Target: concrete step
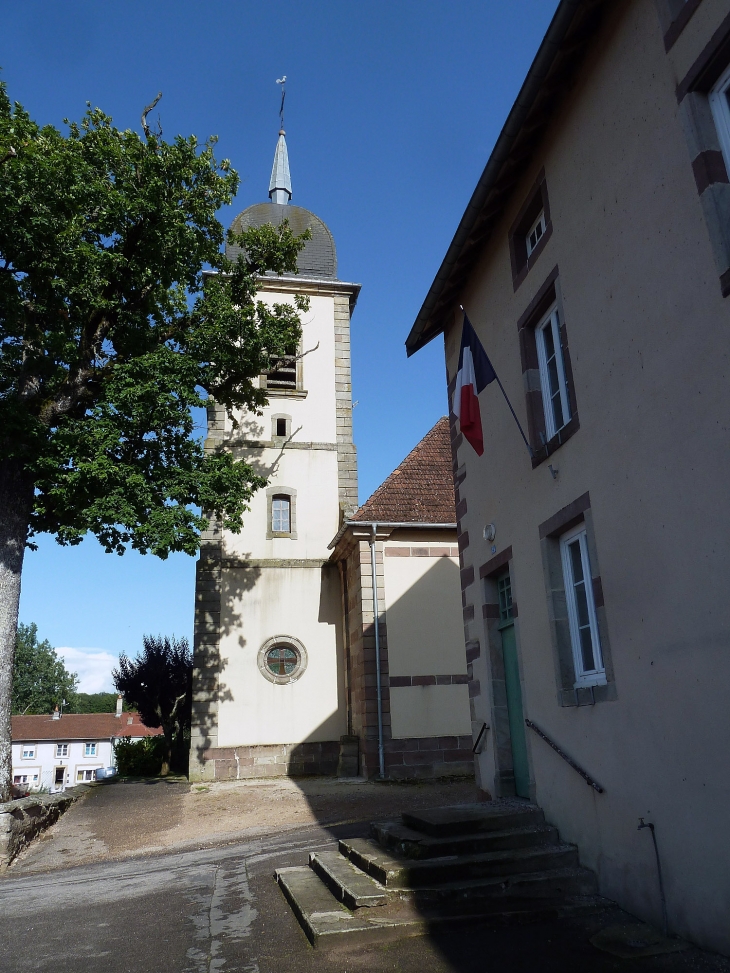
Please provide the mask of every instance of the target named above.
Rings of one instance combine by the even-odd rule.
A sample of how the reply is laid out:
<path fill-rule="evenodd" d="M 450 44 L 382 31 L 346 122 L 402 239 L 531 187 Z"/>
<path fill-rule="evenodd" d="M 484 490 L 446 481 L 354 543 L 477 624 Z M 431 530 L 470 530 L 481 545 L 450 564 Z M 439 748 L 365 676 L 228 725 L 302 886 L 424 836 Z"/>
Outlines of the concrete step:
<path fill-rule="evenodd" d="M 544 815 L 541 809 L 524 801 L 504 799 L 476 804 L 434 808 L 416 812 L 402 813 L 402 822 L 407 827 L 433 837 L 449 837 L 485 831 L 503 831 L 513 828 L 520 828 L 544 823 Z"/>
<path fill-rule="evenodd" d="M 275 878 L 309 940 L 314 946 L 324 937 L 341 935 L 345 933 L 354 933 L 367 927 L 360 919 L 339 902 L 311 868 L 303 866 L 282 868 L 275 871 Z"/>
<path fill-rule="evenodd" d="M 384 887 L 337 852 L 324 852 L 310 853 L 310 867 L 320 878 L 336 898 L 351 909 L 378 907 L 388 904 L 388 894 Z"/>
<path fill-rule="evenodd" d="M 411 859 L 419 860 L 450 855 L 478 854 L 484 852 L 557 844 L 559 840 L 558 830 L 549 824 L 537 824 L 500 831 L 488 831 L 450 837 L 432 837 L 409 828 L 397 821 L 371 823 L 371 835 L 384 849 Z"/>
<path fill-rule="evenodd" d="M 510 899 L 455 902 L 452 897 L 445 909 L 443 901 L 418 901 L 408 897 L 395 897 L 383 908 L 358 910 L 353 914 L 342 905 L 322 882 L 314 871 L 307 867 L 278 869 L 276 878 L 310 942 L 320 948 L 343 942 L 353 943 L 386 941 L 427 934 L 442 926 L 493 923 L 501 925 L 512 922 L 541 921 L 558 916 L 600 911 L 607 902 L 595 896 L 573 896 L 559 902 L 552 899 Z"/>
<path fill-rule="evenodd" d="M 390 855 L 373 841 L 364 839 L 350 839 L 339 841 L 340 853 L 387 888 L 407 889 L 482 878 L 501 878 L 520 873 L 578 866 L 577 848 L 573 845 L 557 844 L 534 848 L 522 848 L 471 855 L 455 855 L 418 861 Z"/>
<path fill-rule="evenodd" d="M 597 894 L 597 880 L 593 871 L 577 866 L 560 868 L 553 868 L 509 875 L 445 883 L 433 886 L 416 887 L 406 892 L 400 890 L 399 895 L 408 895 L 421 906 L 434 905 L 465 911 L 465 903 L 479 904 L 489 900 L 495 901 L 498 908 L 500 901 L 508 899 L 513 903 L 520 899 L 527 908 L 539 901 L 551 901 L 557 905 L 568 899 L 594 898 Z"/>

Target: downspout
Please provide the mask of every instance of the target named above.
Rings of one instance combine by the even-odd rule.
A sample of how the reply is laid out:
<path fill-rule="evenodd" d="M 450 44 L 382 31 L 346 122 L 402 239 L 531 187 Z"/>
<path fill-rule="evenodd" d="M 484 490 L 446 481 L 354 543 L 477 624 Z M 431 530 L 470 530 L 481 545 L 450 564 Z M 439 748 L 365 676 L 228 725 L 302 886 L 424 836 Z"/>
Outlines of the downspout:
<path fill-rule="evenodd" d="M 373 599 L 373 607 L 375 638 L 376 681 L 378 738 L 379 775 L 381 779 L 385 777 L 383 733 L 382 702 L 381 673 L 379 625 L 378 592 L 376 566 L 376 550 L 375 546 L 377 529 L 377 523 L 373 523 L 370 545 L 371 551 L 371 564 Z"/>
<path fill-rule="evenodd" d="M 349 627 L 349 600 L 347 570 L 347 561 L 344 559 L 337 562 L 340 574 L 343 627 L 343 638 L 345 658 L 345 680 L 347 719 L 347 736 L 353 736 L 352 703 L 351 678 L 351 649 Z"/>

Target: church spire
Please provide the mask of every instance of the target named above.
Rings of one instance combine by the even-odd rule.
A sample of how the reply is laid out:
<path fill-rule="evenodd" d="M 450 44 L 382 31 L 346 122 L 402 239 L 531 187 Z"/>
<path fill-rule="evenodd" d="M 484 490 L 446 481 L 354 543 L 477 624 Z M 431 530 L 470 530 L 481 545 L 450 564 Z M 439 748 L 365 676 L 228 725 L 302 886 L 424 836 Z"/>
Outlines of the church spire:
<path fill-rule="evenodd" d="M 275 153 L 269 190 L 269 197 L 273 203 L 287 204 L 291 198 L 292 194 L 287 148 L 285 139 L 284 122 L 284 111 L 286 74 L 275 82 L 281 86 L 280 125 L 279 137 Z"/>
<path fill-rule="evenodd" d="M 287 204 L 291 198 L 292 192 L 287 147 L 285 139 L 285 133 L 282 127 L 279 133 L 274 159 L 269 189 L 269 197 L 273 203 Z"/>

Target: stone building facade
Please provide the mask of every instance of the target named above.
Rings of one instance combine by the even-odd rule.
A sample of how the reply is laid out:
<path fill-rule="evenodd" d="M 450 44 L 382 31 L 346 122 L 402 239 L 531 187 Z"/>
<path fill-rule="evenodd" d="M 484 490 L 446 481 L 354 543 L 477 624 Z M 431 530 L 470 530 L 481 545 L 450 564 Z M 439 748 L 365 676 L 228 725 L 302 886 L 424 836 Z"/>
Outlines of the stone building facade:
<path fill-rule="evenodd" d="M 473 678 L 473 718 L 489 728 L 475 765 L 483 788 L 536 801 L 599 877 L 601 891 L 636 915 L 662 926 L 664 897 L 669 931 L 730 954 L 730 851 L 724 822 L 730 793 L 727 748 L 730 726 L 725 690 L 730 674 L 729 554 L 725 513 L 730 469 L 727 380 L 730 272 L 730 16 L 726 0 L 578 0 L 562 0 L 407 341 L 409 354 L 443 334 L 449 391 L 454 392 L 465 309 L 530 441 L 528 451 L 495 381 L 479 393 L 485 453 L 477 456 L 451 414 L 466 649 Z"/>

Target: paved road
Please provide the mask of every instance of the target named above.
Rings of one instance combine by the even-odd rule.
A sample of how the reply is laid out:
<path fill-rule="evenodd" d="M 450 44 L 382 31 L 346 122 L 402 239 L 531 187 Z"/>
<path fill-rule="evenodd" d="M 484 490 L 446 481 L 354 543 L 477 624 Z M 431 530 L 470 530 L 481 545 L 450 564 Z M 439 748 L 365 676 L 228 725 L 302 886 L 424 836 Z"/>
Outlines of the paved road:
<path fill-rule="evenodd" d="M 365 832 L 366 825 L 339 828 L 309 827 L 235 844 L 22 875 L 0 879 L 0 969 L 5 973 L 52 970 L 56 973 L 302 973 L 358 973 L 362 971 L 402 971 L 406 973 L 579 973 L 613 973 L 630 965 L 632 973 L 730 973 L 730 961 L 694 950 L 643 960 L 622 961 L 596 950 L 587 940 L 610 916 L 498 929 L 460 930 L 438 938 L 423 937 L 393 944 L 367 947 L 344 946 L 325 952 L 311 949 L 273 880 L 272 873 L 276 866 L 306 863 L 308 851 L 332 846 L 338 836 Z"/>

